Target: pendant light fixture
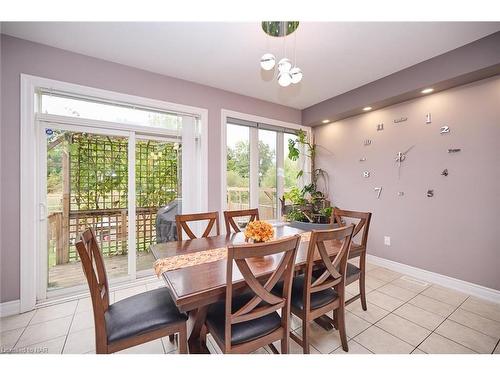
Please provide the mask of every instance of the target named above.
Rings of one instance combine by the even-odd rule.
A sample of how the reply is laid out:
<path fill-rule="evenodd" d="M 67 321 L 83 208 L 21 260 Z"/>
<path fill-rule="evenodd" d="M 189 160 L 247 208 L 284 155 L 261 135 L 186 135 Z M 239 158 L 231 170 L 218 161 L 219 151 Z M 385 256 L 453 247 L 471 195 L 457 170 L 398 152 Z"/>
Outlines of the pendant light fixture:
<path fill-rule="evenodd" d="M 267 71 L 272 70 L 275 66 L 275 57 L 274 55 L 270 53 L 265 53 L 261 58 L 260 64 L 262 69 Z"/>
<path fill-rule="evenodd" d="M 284 57 L 280 59 L 277 65 L 278 74 L 277 75 L 278 84 L 283 87 L 287 87 L 291 84 L 297 84 L 302 80 L 303 76 L 302 70 L 296 66 L 296 34 L 295 32 L 294 49 L 294 59 L 293 63 L 286 55 L 286 37 L 296 31 L 299 25 L 299 21 L 262 21 L 262 29 L 267 35 L 272 37 L 283 38 L 283 53 Z M 261 58 L 260 63 L 262 70 L 270 71 L 274 69 L 276 65 L 276 58 L 274 54 L 267 52 Z"/>

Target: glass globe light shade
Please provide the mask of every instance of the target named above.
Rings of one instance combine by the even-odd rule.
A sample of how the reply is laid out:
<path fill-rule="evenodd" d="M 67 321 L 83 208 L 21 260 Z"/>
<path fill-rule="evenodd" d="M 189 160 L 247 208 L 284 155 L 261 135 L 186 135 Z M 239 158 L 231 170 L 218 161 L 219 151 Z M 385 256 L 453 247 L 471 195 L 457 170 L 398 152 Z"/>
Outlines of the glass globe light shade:
<path fill-rule="evenodd" d="M 280 72 L 278 76 L 278 82 L 280 86 L 285 87 L 289 86 L 292 82 L 292 77 L 290 73 L 288 72 Z"/>
<path fill-rule="evenodd" d="M 274 55 L 270 53 L 266 53 L 261 57 L 260 64 L 262 69 L 268 71 L 273 69 L 274 67 L 276 62 L 275 57 Z"/>
<path fill-rule="evenodd" d="M 291 82 L 294 84 L 295 84 L 299 83 L 302 79 L 303 78 L 303 74 L 300 68 L 296 67 L 295 67 L 290 70 L 290 74 L 292 78 Z"/>
<path fill-rule="evenodd" d="M 291 61 L 287 58 L 284 58 L 280 60 L 278 64 L 278 69 L 280 73 L 287 72 L 289 72 L 292 67 Z"/>

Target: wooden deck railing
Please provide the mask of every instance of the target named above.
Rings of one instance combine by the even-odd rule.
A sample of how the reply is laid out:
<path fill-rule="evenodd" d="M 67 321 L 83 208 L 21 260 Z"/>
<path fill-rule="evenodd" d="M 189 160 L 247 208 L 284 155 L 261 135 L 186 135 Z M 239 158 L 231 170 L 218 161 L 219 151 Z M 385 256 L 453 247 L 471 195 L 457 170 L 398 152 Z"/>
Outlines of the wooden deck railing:
<path fill-rule="evenodd" d="M 276 188 L 259 188 L 260 196 L 259 210 L 260 218 L 263 220 L 267 220 L 276 219 Z M 249 208 L 249 188 L 241 187 L 227 187 L 227 194 L 228 210 L 240 210 Z"/>
<path fill-rule="evenodd" d="M 89 227 L 94 229 L 104 255 L 108 256 L 126 254 L 128 245 L 128 234 L 127 227 L 128 209 L 105 209 L 103 210 L 92 210 L 70 211 L 68 225 L 64 225 L 63 212 L 53 212 L 48 217 L 48 248 L 55 252 L 55 264 L 64 264 L 78 259 L 77 253 L 74 244 L 78 239 L 79 234 Z M 136 227 L 137 251 L 147 251 L 150 244 L 156 242 L 156 215 L 158 207 L 136 208 Z"/>
<path fill-rule="evenodd" d="M 79 236 L 87 227 L 91 227 L 95 230 L 97 238 L 100 242 L 102 251 L 105 256 L 122 255 L 127 253 L 128 245 L 128 233 L 127 229 L 128 209 L 104 209 L 100 210 L 91 210 L 69 211 L 69 218 L 65 220 L 62 211 L 52 212 L 48 217 L 48 251 L 55 251 L 55 264 L 64 264 L 79 259 L 74 245 Z M 149 245 L 156 242 L 156 215 L 158 207 L 136 208 L 136 227 L 137 251 L 148 251 Z M 260 188 L 261 202 L 259 208 L 261 220 L 276 219 L 276 188 Z M 228 202 L 228 209 L 233 210 L 245 209 L 249 208 L 249 197 L 247 188 L 229 187 L 227 192 Z"/>

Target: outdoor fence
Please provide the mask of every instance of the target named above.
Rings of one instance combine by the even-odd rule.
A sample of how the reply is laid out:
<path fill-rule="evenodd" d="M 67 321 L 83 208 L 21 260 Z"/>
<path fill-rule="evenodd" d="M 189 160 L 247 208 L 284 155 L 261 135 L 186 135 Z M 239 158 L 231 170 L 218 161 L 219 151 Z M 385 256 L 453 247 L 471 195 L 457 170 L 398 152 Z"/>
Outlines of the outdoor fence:
<path fill-rule="evenodd" d="M 55 264 L 63 264 L 78 260 L 78 255 L 74 245 L 78 240 L 80 235 L 86 228 L 90 227 L 94 229 L 97 239 L 100 243 L 101 249 L 104 256 L 127 255 L 128 239 L 128 209 L 102 209 L 70 211 L 68 220 L 64 220 L 62 211 L 53 212 L 48 217 L 48 247 L 55 255 Z M 136 244 L 138 252 L 148 251 L 150 245 L 156 243 L 156 215 L 159 207 L 145 207 L 136 209 Z M 275 188 L 261 188 L 260 193 L 261 197 L 259 207 L 260 219 L 267 220 L 276 218 Z M 229 187 L 227 193 L 229 210 L 249 209 L 249 199 L 248 188 Z"/>
<path fill-rule="evenodd" d="M 55 264 L 64 264 L 79 259 L 74 245 L 78 240 L 80 235 L 86 228 L 90 227 L 94 229 L 97 239 L 100 243 L 102 254 L 106 256 L 122 255 L 127 254 L 128 238 L 128 209 L 104 209 L 102 210 L 85 210 L 70 212 L 68 223 L 64 223 L 62 212 L 54 212 L 48 216 L 48 243 L 49 249 L 55 250 Z M 150 245 L 156 242 L 156 219 L 157 207 L 136 208 L 136 244 L 138 252 L 148 251 Z"/>
<path fill-rule="evenodd" d="M 259 215 L 261 220 L 269 220 L 276 219 L 276 188 L 259 188 Z M 249 188 L 241 187 L 227 187 L 227 194 L 228 210 L 241 210 L 249 208 Z"/>

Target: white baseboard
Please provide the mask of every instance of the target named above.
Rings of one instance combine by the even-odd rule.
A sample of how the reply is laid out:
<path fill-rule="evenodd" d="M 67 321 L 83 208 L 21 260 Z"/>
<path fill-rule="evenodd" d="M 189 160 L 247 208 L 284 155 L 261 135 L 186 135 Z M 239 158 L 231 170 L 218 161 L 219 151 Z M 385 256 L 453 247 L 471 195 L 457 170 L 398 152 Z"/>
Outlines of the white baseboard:
<path fill-rule="evenodd" d="M 500 303 L 500 291 L 458 279 L 436 273 L 386 259 L 378 257 L 373 255 L 367 254 L 367 261 L 373 264 L 401 273 L 414 277 L 418 279 L 452 289 L 480 298 L 496 303 Z"/>
<path fill-rule="evenodd" d="M 18 314 L 20 313 L 20 300 L 13 300 L 15 301 L 11 301 L 0 303 L 0 318 Z"/>

